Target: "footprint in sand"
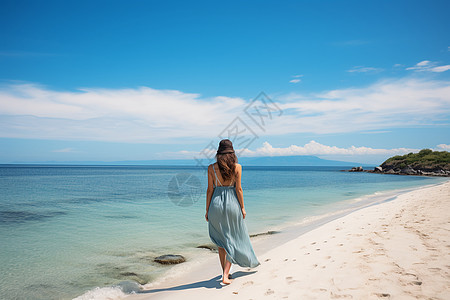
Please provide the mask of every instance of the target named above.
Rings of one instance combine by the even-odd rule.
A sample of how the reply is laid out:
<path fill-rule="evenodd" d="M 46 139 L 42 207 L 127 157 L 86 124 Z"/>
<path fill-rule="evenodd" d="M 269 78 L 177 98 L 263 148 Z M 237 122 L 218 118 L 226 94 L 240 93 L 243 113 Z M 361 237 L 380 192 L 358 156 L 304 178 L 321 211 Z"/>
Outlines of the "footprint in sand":
<path fill-rule="evenodd" d="M 274 291 L 270 289 L 268 289 L 265 293 L 266 296 L 273 294 L 274 294 Z"/>
<path fill-rule="evenodd" d="M 373 293 L 377 296 L 383 298 L 390 297 L 390 294 L 388 293 Z"/>
<path fill-rule="evenodd" d="M 337 298 L 353 298 L 353 296 L 349 294 L 336 294 L 332 292 L 331 293 L 330 298 L 334 299 Z"/>
<path fill-rule="evenodd" d="M 244 283 L 243 282 L 242 286 L 247 286 L 252 285 L 255 283 L 252 281 L 248 281 Z"/>
<path fill-rule="evenodd" d="M 293 277 L 289 276 L 285 278 L 287 279 L 286 280 L 288 284 L 292 284 L 293 283 L 298 281 L 296 280 L 294 280 Z"/>
<path fill-rule="evenodd" d="M 437 267 L 433 267 L 435 268 L 429 268 L 427 269 L 431 270 L 435 272 L 439 272 L 441 269 Z"/>

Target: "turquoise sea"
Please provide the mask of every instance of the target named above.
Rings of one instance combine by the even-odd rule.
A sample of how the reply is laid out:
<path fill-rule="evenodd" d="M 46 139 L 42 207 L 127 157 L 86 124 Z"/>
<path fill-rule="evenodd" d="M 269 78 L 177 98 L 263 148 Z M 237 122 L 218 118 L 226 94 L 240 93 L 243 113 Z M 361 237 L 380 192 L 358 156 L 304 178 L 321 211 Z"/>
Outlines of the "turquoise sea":
<path fill-rule="evenodd" d="M 72 299 L 96 288 L 112 286 L 125 282 L 149 283 L 159 277 L 168 267 L 158 265 L 152 261 L 158 255 L 173 253 L 193 257 L 197 245 L 210 242 L 204 217 L 207 180 L 205 170 L 199 167 L 167 166 L 66 166 L 44 165 L 1 165 L 0 170 L 0 288 L 2 299 Z M 247 214 L 246 222 L 250 233 L 260 233 L 290 222 L 327 213 L 358 198 L 378 192 L 408 188 L 442 182 L 444 178 L 436 178 L 341 172 L 345 167 L 244 167 L 242 181 Z"/>

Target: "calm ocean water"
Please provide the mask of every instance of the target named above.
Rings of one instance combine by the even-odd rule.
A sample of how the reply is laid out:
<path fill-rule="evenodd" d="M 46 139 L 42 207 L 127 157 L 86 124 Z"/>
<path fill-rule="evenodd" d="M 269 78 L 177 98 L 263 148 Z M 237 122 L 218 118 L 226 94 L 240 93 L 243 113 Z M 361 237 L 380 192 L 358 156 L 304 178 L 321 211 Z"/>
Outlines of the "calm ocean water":
<path fill-rule="evenodd" d="M 0 287 L 2 299 L 71 299 L 97 287 L 111 286 L 124 281 L 134 281 L 142 284 L 150 282 L 168 269 L 153 262 L 155 256 L 170 253 L 184 254 L 188 257 L 195 255 L 197 245 L 210 242 L 204 216 L 207 179 L 204 170 L 196 167 L 160 166 L 12 166 L 2 165 L 0 169 Z M 248 215 L 246 220 L 250 233 L 263 232 L 284 223 L 315 215 L 327 213 L 339 203 L 377 192 L 424 185 L 441 182 L 443 178 L 433 178 L 340 172 L 344 167 L 244 167 L 242 181 L 245 202 Z"/>

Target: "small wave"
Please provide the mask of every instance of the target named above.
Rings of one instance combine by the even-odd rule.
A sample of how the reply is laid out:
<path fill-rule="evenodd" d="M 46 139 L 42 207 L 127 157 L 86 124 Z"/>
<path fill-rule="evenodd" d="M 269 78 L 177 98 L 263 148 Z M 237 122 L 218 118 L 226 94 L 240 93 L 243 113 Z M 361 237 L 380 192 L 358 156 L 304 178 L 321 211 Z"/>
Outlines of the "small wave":
<path fill-rule="evenodd" d="M 103 217 L 110 219 L 137 219 L 138 217 L 139 216 L 131 215 L 126 215 L 122 214 L 124 215 L 106 215 Z"/>
<path fill-rule="evenodd" d="M 31 221 L 42 221 L 50 218 L 59 216 L 68 214 L 67 213 L 60 211 L 49 212 L 43 213 L 38 213 L 26 211 L 17 211 L 19 210 L 12 211 L 7 210 L 3 211 L 0 211 L 0 224 L 24 223 Z"/>
<path fill-rule="evenodd" d="M 139 292 L 142 290 L 142 286 L 135 282 L 131 281 L 124 281 L 115 286 L 107 287 L 101 287 L 103 288 L 98 287 L 94 289 L 90 290 L 84 294 L 73 299 L 74 300 L 108 300 L 121 299 L 130 294 L 134 294 Z"/>

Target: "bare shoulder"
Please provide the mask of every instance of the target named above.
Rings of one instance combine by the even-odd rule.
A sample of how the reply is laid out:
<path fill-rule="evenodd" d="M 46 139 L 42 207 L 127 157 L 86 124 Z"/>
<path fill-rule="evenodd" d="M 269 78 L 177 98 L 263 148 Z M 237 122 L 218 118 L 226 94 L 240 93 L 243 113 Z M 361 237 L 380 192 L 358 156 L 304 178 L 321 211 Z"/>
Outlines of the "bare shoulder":
<path fill-rule="evenodd" d="M 235 163 L 236 170 L 235 168 L 235 170 L 239 172 L 240 171 L 242 171 L 242 165 L 238 164 L 240 163 Z"/>

